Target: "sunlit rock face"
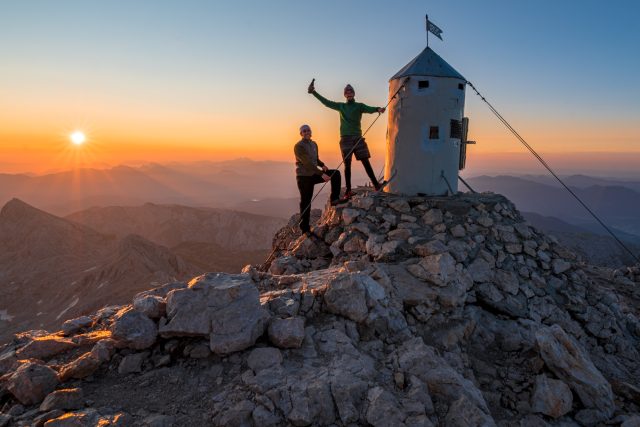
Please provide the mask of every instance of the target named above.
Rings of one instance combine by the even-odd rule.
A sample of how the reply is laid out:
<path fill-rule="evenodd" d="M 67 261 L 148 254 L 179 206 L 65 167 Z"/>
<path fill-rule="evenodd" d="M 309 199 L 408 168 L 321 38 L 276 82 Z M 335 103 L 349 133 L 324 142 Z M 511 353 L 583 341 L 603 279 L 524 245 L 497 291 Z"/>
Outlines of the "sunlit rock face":
<path fill-rule="evenodd" d="M 10 422 L 30 424 L 38 417 L 81 422 L 128 422 L 138 425 L 215 425 L 372 426 L 629 425 L 637 422 L 640 372 L 639 269 L 635 267 L 615 272 L 591 267 L 577 260 L 574 254 L 524 222 L 515 207 L 504 197 L 492 194 L 462 194 L 448 198 L 405 197 L 360 190 L 346 206 L 313 212 L 315 237 L 299 236 L 296 216 L 274 237 L 274 255 L 264 266 L 246 266 L 242 274 L 209 273 L 186 282 L 174 282 L 136 295 L 130 305 L 107 308 L 71 321 L 59 332 L 31 331 L 19 335 L 0 351 L 0 375 L 12 385 L 2 397 Z M 31 410 L 58 399 L 54 389 L 72 389 L 85 400 L 85 407 L 45 412 Z M 23 360 L 21 354 L 39 355 L 38 359 Z"/>

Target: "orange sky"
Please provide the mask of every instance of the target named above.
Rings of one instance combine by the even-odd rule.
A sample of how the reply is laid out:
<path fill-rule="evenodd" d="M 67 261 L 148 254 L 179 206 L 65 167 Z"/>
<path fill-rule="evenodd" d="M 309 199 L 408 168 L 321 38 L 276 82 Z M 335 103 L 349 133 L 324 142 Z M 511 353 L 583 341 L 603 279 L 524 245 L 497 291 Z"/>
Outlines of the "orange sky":
<path fill-rule="evenodd" d="M 297 140 L 297 126 L 307 122 L 313 127 L 315 140 L 320 144 L 321 156 L 332 162 L 338 162 L 338 116 L 301 94 L 299 102 L 303 109 L 292 106 L 289 115 L 272 110 L 250 116 L 195 112 L 142 105 L 125 108 L 104 104 L 78 110 L 61 102 L 54 108 L 46 103 L 13 108 L 6 105 L 0 111 L 4 122 L 0 132 L 1 149 L 0 172 L 42 172 L 82 166 L 105 166 L 126 163 L 229 159 L 238 157 L 291 161 L 292 144 Z M 579 157 L 589 169 L 589 159 L 598 162 L 594 152 L 640 152 L 633 138 L 640 133 L 640 125 L 608 120 L 605 127 L 598 121 L 581 122 L 577 121 L 545 120 L 524 122 L 517 117 L 512 121 L 518 130 L 539 152 L 562 157 L 562 153 L 585 153 Z M 477 157 L 485 164 L 492 164 L 499 174 L 501 153 L 525 153 L 524 148 L 487 112 L 478 111 L 479 104 L 466 113 L 471 116 L 470 137 L 479 142 L 471 149 L 470 166 Z M 376 122 L 367 137 L 376 164 L 384 159 L 386 123 L 386 114 Z M 87 134 L 87 142 L 78 148 L 69 142 L 69 133 L 79 128 Z M 376 116 L 370 115 L 363 118 L 363 130 Z M 504 164 L 505 171 L 511 166 L 508 162 Z"/>

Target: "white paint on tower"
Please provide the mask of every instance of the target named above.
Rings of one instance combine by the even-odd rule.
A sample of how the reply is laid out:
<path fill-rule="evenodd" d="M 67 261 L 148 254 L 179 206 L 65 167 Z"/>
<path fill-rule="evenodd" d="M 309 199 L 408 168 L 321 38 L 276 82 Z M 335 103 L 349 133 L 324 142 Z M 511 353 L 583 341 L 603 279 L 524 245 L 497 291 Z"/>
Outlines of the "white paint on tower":
<path fill-rule="evenodd" d="M 395 172 L 394 176 L 385 191 L 410 195 L 421 194 L 434 196 L 445 195 L 450 191 L 457 192 L 458 173 L 460 162 L 460 147 L 462 140 L 462 125 L 464 110 L 466 79 L 428 47 L 390 79 L 389 89 L 390 97 L 398 91 L 396 98 L 390 102 L 388 114 L 387 149 L 385 165 L 385 179 L 389 179 Z"/>

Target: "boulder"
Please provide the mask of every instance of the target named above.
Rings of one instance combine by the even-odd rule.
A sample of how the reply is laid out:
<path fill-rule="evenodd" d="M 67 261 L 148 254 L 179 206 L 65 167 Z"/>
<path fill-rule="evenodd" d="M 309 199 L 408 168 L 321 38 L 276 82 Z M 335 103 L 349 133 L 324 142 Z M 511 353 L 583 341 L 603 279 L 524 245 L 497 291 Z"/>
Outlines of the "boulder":
<path fill-rule="evenodd" d="M 255 372 L 281 364 L 283 359 L 281 351 L 276 348 L 270 347 L 258 347 L 251 351 L 248 357 L 247 362 L 248 366 Z"/>
<path fill-rule="evenodd" d="M 90 408 L 80 411 L 68 412 L 56 418 L 50 420 L 45 423 L 45 427 L 71 427 L 98 426 L 121 427 L 126 427 L 134 425 L 132 417 L 122 412 L 108 415 L 98 413 L 95 409 Z"/>
<path fill-rule="evenodd" d="M 74 410 L 82 408 L 84 405 L 84 398 L 82 389 L 78 388 L 71 389 L 62 389 L 56 390 L 48 395 L 40 405 L 40 412 L 46 412 L 54 410 Z"/>
<path fill-rule="evenodd" d="M 431 209 L 425 213 L 422 218 L 423 222 L 427 225 L 435 225 L 441 223 L 442 223 L 443 219 L 442 211 L 439 209 Z"/>
<path fill-rule="evenodd" d="M 123 375 L 133 373 L 138 373 L 142 371 L 142 365 L 144 361 L 148 358 L 149 354 L 148 352 L 143 352 L 141 353 L 135 353 L 127 355 L 122 359 L 118 367 L 118 373 Z"/>
<path fill-rule="evenodd" d="M 39 403 L 52 391 L 53 391 L 59 382 L 58 375 L 54 370 L 47 366 L 31 362 L 25 362 L 7 379 L 6 388 L 18 401 L 24 405 L 31 405 Z"/>
<path fill-rule="evenodd" d="M 289 254 L 299 258 L 313 259 L 327 257 L 331 255 L 331 252 L 328 245 L 323 241 L 317 238 L 311 237 L 307 237 L 306 235 L 302 235 L 294 242 Z"/>
<path fill-rule="evenodd" d="M 519 283 L 518 276 L 513 272 L 499 269 L 495 271 L 494 280 L 496 285 L 503 291 L 508 293 L 512 295 L 517 295 L 519 288 Z"/>
<path fill-rule="evenodd" d="M 56 409 L 57 410 L 52 410 L 44 413 L 38 416 L 33 419 L 33 427 L 40 427 L 44 425 L 48 421 L 62 416 L 65 412 L 64 410 Z M 5 427 L 1 424 L 0 422 L 0 427 Z"/>
<path fill-rule="evenodd" d="M 573 396 L 568 385 L 559 380 L 549 378 L 545 375 L 537 375 L 532 397 L 531 398 L 531 407 L 532 411 L 544 414 L 554 418 L 558 418 L 566 414 L 571 411 L 573 402 Z"/>
<path fill-rule="evenodd" d="M 295 316 L 283 319 L 279 318 L 274 318 L 270 323 L 268 329 L 268 335 L 271 342 L 276 346 L 282 348 L 300 348 L 305 337 L 304 324 L 304 318 Z"/>
<path fill-rule="evenodd" d="M 63 334 L 66 336 L 72 335 L 87 327 L 91 326 L 93 322 L 92 318 L 88 316 L 82 316 L 77 318 L 68 320 L 63 323 L 62 328 Z"/>
<path fill-rule="evenodd" d="M 166 312 L 166 304 L 164 299 L 158 296 L 152 295 L 144 295 L 138 296 L 133 300 L 133 308 L 137 311 L 142 313 L 152 319 L 157 319 L 164 316 Z"/>
<path fill-rule="evenodd" d="M 439 240 L 431 240 L 431 241 L 413 246 L 412 250 L 416 255 L 425 257 L 426 256 L 440 254 L 445 252 L 448 250 L 447 246 Z"/>
<path fill-rule="evenodd" d="M 611 386 L 592 362 L 588 354 L 581 345 L 567 335 L 559 325 L 539 329 L 535 335 L 540 354 L 545 363 L 556 376 L 569 385 L 576 393 L 585 407 L 589 409 L 596 409 L 601 415 L 601 420 L 609 419 L 613 414 L 615 409 L 614 399 Z"/>
<path fill-rule="evenodd" d="M 359 217 L 360 213 L 360 211 L 356 209 L 348 208 L 346 208 L 342 210 L 342 219 L 345 225 L 348 225 L 352 223 Z"/>
<path fill-rule="evenodd" d="M 460 238 L 465 236 L 466 235 L 466 231 L 464 227 L 459 224 L 457 224 L 451 228 L 450 231 L 453 237 Z"/>
<path fill-rule="evenodd" d="M 559 274 L 563 273 L 571 268 L 571 263 L 568 262 L 562 259 L 556 258 L 552 260 L 552 267 L 554 274 L 558 275 Z"/>
<path fill-rule="evenodd" d="M 474 282 L 478 283 L 481 282 L 489 282 L 493 281 L 494 271 L 489 263 L 485 260 L 481 258 L 477 258 L 468 266 L 468 272 L 471 276 Z"/>
<path fill-rule="evenodd" d="M 407 341 L 400 346 L 396 353 L 399 367 L 405 372 L 416 377 L 425 382 L 431 395 L 447 404 L 451 404 L 465 396 L 464 403 L 476 407 L 485 414 L 490 413 L 482 393 L 472 382 L 465 378 L 448 364 L 444 359 L 438 356 L 434 348 L 426 345 L 421 338 L 414 338 Z"/>
<path fill-rule="evenodd" d="M 63 381 L 73 378 L 80 379 L 87 377 L 95 372 L 99 368 L 101 363 L 91 352 L 87 352 L 71 362 L 63 366 L 60 371 L 60 379 Z"/>
<path fill-rule="evenodd" d="M 118 312 L 110 329 L 112 334 L 113 339 L 121 342 L 128 347 L 135 350 L 141 350 L 151 347 L 155 342 L 158 332 L 157 325 L 146 315 L 130 307 L 126 307 Z"/>
<path fill-rule="evenodd" d="M 447 252 L 435 255 L 428 255 L 421 260 L 419 264 L 427 272 L 427 280 L 439 286 L 445 286 L 452 280 L 455 273 L 455 261 L 451 255 Z"/>
<path fill-rule="evenodd" d="M 104 339 L 97 342 L 93 347 L 91 351 L 92 356 L 101 363 L 104 363 L 110 361 L 114 354 L 116 349 L 116 342 L 112 339 Z"/>
<path fill-rule="evenodd" d="M 382 387 L 378 386 L 369 390 L 367 395 L 368 407 L 365 418 L 369 424 L 374 427 L 393 427 L 401 425 L 407 416 L 399 409 L 399 405 L 396 399 L 390 392 L 385 390 Z"/>
<path fill-rule="evenodd" d="M 188 288 L 170 292 L 167 298 L 167 324 L 160 327 L 160 332 L 163 337 L 184 336 L 209 336 L 211 351 L 218 354 L 226 354 L 243 350 L 253 345 L 263 333 L 269 314 L 260 304 L 259 293 L 249 276 L 244 274 L 234 275 L 223 273 L 209 273 L 192 279 Z"/>
<path fill-rule="evenodd" d="M 328 312 L 340 315 L 357 322 L 361 322 L 367 317 L 368 311 L 366 300 L 366 290 L 361 280 L 358 280 L 358 275 L 346 274 L 340 274 L 329 282 L 327 289 L 324 295 L 324 301 Z"/>
<path fill-rule="evenodd" d="M 465 396 L 462 396 L 452 403 L 447 414 L 443 424 L 448 427 L 467 427 L 471 426 L 484 427 L 495 427 L 496 425 L 492 417 L 482 410 Z"/>
<path fill-rule="evenodd" d="M 16 356 L 20 359 L 34 359 L 47 360 L 56 355 L 68 351 L 78 346 L 71 340 L 53 335 L 46 335 L 48 336 L 34 338 L 31 342 L 16 351 Z"/>

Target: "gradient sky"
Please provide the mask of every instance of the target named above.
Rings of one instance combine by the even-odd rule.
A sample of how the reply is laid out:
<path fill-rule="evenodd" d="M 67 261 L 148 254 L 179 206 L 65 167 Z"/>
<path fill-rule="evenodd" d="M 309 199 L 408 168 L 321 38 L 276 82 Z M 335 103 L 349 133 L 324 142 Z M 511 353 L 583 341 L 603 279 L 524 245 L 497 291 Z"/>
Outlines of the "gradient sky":
<path fill-rule="evenodd" d="M 430 46 L 478 88 L 539 151 L 564 161 L 571 158 L 577 171 L 602 167 L 602 152 L 607 152 L 611 171 L 637 168 L 640 157 L 640 53 L 639 1 L 456 1 L 283 1 L 97 1 L 43 0 L 39 1 L 3 1 L 0 8 L 0 172 L 57 170 L 77 165 L 115 164 L 125 162 L 239 158 L 290 160 L 299 124 L 309 122 L 326 160 L 338 159 L 338 117 L 305 92 L 309 81 L 315 76 L 318 92 L 340 101 L 345 82 L 355 86 L 358 100 L 375 106 L 387 103 L 388 79 L 425 47 L 424 13 L 443 29 L 444 43 L 430 36 Z M 471 151 L 470 164 L 484 164 L 498 172 L 514 168 L 512 153 L 522 153 L 521 147 L 468 89 L 465 114 L 471 118 L 470 136 L 479 142 Z M 376 163 L 383 161 L 387 117 L 383 117 L 367 135 Z M 83 129 L 89 138 L 84 147 L 72 147 L 67 136 L 75 129 Z M 363 122 L 366 127 L 375 116 L 367 116 Z"/>

